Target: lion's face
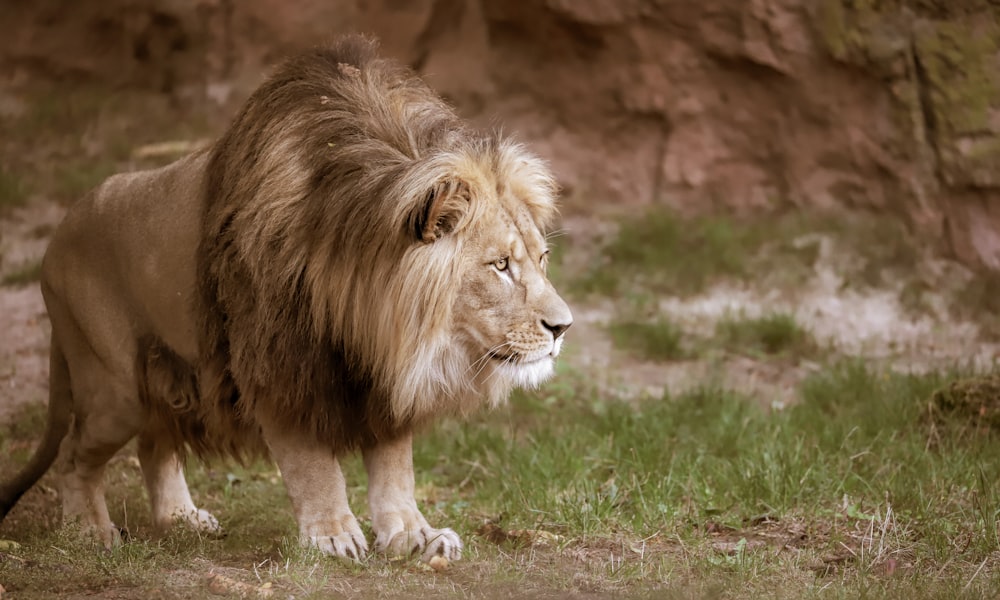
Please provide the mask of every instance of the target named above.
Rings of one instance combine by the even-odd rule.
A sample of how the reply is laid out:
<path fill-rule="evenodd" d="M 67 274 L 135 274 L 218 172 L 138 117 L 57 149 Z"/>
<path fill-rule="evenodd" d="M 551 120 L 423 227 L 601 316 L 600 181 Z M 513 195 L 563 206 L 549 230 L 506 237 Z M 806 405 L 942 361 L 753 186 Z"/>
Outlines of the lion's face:
<path fill-rule="evenodd" d="M 472 232 L 465 244 L 462 283 L 455 309 L 457 332 L 467 347 L 474 371 L 482 378 L 501 378 L 514 385 L 528 387 L 536 386 L 552 374 L 555 357 L 559 354 L 566 330 L 572 323 L 572 312 L 547 278 L 548 249 L 545 240 L 526 207 L 517 202 L 504 202 L 493 219 L 488 219 Z"/>

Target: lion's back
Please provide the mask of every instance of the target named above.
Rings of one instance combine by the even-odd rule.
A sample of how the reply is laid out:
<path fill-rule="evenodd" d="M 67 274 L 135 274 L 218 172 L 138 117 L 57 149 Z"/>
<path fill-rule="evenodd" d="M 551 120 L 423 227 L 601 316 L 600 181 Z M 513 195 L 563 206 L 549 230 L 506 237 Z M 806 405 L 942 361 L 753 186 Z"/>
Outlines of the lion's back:
<path fill-rule="evenodd" d="M 195 251 L 197 247 L 203 198 L 201 184 L 207 153 L 200 152 L 158 169 L 113 175 L 72 206 L 53 236 L 43 262 L 42 279 L 51 301 L 58 301 L 73 315 L 77 325 L 98 348 L 103 345 L 103 326 L 97 321 L 110 315 L 128 322 L 133 337 L 149 334 L 161 337 L 182 356 L 193 358 L 196 346 L 193 306 L 195 283 Z"/>

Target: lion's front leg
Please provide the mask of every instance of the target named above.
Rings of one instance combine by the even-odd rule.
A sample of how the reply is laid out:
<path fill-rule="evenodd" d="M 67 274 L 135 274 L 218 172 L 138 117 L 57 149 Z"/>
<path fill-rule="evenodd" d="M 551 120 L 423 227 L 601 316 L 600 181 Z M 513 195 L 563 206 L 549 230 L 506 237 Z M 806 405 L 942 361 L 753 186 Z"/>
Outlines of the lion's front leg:
<path fill-rule="evenodd" d="M 300 542 L 305 546 L 315 547 L 325 553 L 354 560 L 364 559 L 368 549 L 363 532 L 349 507 L 344 476 L 336 457 L 331 450 L 302 437 L 279 431 L 262 423 L 263 433 L 272 455 L 279 467 L 294 510 L 300 533 Z"/>
<path fill-rule="evenodd" d="M 431 527 L 417 507 L 414 495 L 414 478 L 412 458 L 412 435 L 408 433 L 395 440 L 364 449 L 364 460 L 369 479 L 368 497 L 372 518 L 372 526 L 376 535 L 375 549 L 391 556 L 405 556 L 420 553 L 425 563 L 437 554 L 454 561 L 461 557 L 462 543 L 458 535 L 450 528 L 436 529 Z"/>

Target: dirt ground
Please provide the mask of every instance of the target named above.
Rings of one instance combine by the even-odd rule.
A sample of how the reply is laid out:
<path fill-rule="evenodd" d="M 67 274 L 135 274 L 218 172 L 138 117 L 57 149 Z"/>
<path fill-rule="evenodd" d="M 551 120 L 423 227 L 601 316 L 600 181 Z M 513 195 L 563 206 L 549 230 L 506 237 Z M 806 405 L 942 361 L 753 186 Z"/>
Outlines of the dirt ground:
<path fill-rule="evenodd" d="M 0 384 L 0 423 L 6 424 L 10 416 L 24 404 L 44 401 L 47 397 L 49 324 L 38 283 L 0 287 Z M 43 204 L 18 210 L 8 218 L 0 218 L 0 246 L 3 250 L 2 272 L 8 272 L 23 265 L 36 262 L 44 252 L 47 236 L 38 234 L 50 230 L 62 217 L 63 209 L 54 204 Z"/>

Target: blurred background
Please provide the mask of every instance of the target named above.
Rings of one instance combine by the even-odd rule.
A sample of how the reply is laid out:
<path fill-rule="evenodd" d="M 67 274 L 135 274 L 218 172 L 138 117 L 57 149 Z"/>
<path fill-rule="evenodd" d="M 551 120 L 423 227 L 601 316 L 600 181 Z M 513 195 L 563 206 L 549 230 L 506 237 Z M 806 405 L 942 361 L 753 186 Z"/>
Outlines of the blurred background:
<path fill-rule="evenodd" d="M 666 203 L 684 210 L 762 211 L 788 205 L 872 209 L 899 217 L 931 243 L 967 263 L 1000 270 L 1000 179 L 996 167 L 1000 158 L 1000 32 L 993 0 L 519 0 L 511 3 L 476 0 L 4 0 L 0 6 L 0 114 L 6 118 L 36 111 L 39 88 L 62 96 L 93 85 L 107 89 L 109 104 L 122 93 L 143 92 L 160 97 L 161 104 L 148 107 L 154 122 L 172 110 L 202 114 L 210 132 L 215 132 L 275 61 L 298 49 L 325 42 L 341 32 L 368 32 L 380 38 L 384 52 L 412 66 L 467 117 L 483 125 L 503 124 L 552 162 L 565 188 L 565 206 L 570 213 L 628 212 L 652 203 Z M 17 159 L 4 155 L 4 168 L 17 171 Z M 135 140 L 151 133 L 127 131 Z M 40 130 L 61 124 L 38 122 Z M 169 126 L 160 135 L 180 132 Z"/>

